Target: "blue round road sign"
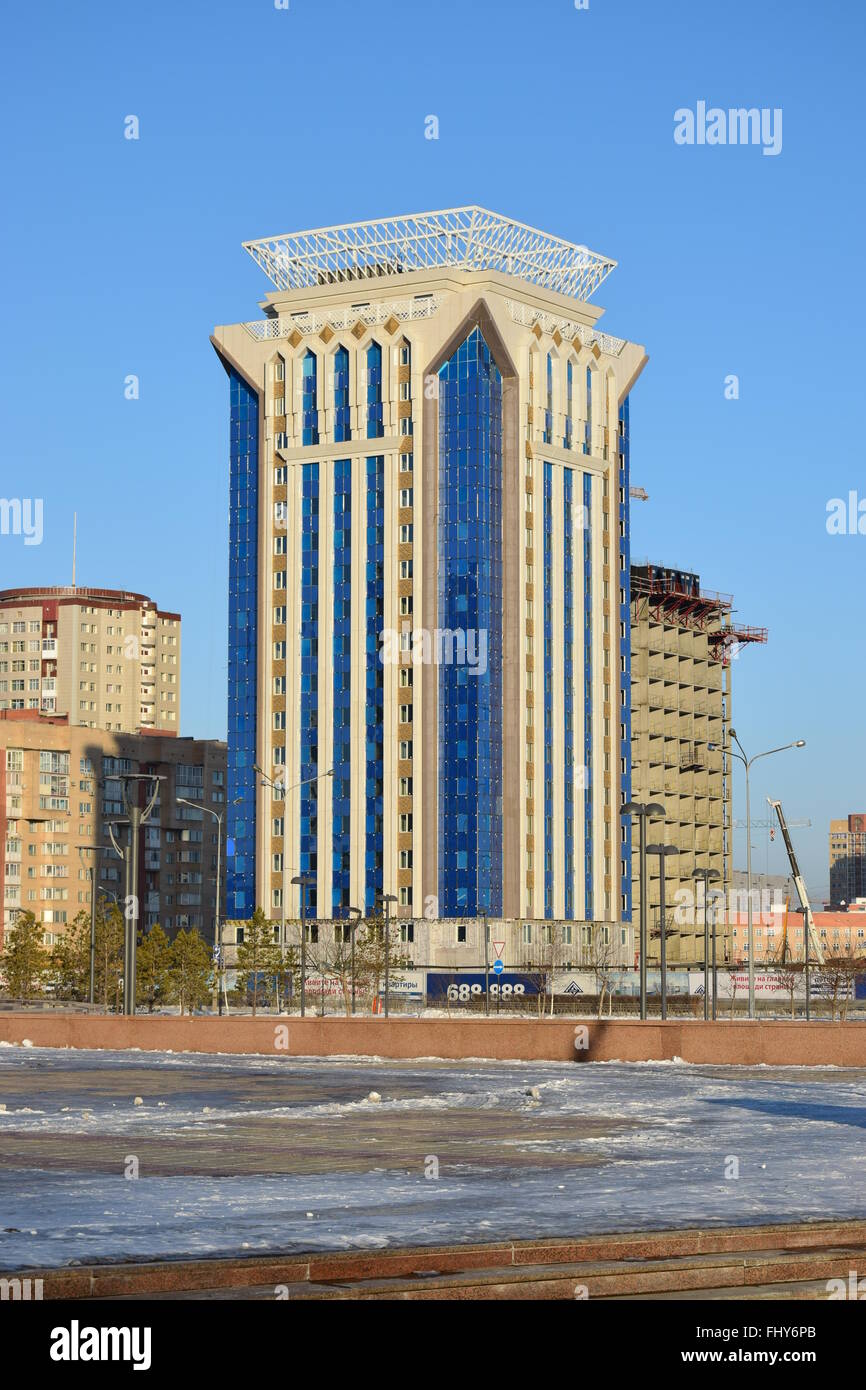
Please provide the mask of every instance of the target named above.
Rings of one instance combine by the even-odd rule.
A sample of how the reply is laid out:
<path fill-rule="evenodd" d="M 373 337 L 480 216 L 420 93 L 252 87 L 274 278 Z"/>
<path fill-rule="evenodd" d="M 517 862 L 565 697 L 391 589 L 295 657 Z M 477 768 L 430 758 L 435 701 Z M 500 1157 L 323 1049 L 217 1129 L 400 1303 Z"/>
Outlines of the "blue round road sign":
<path fill-rule="evenodd" d="M 497 959 L 494 963 L 492 968 L 494 973 L 499 976 L 504 970 L 504 965 L 501 959 Z"/>

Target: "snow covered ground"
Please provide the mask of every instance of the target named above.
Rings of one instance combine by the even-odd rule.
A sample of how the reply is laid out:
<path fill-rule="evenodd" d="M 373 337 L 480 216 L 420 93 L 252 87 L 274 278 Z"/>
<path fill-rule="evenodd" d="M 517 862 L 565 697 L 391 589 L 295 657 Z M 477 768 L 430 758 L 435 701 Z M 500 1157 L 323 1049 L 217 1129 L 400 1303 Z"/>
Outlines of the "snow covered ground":
<path fill-rule="evenodd" d="M 0 1269 L 104 1260 L 478 1241 L 678 1226 L 866 1217 L 866 1073 L 854 1070 L 741 1068 L 662 1063 L 395 1062 L 378 1059 L 307 1059 L 0 1048 L 0 1225 Z"/>

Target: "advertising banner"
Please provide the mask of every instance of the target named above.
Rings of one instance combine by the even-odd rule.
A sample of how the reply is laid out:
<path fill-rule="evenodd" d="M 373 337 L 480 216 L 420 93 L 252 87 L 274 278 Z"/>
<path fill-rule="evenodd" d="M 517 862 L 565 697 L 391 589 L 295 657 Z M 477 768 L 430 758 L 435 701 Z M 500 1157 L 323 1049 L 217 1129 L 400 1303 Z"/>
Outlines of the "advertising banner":
<path fill-rule="evenodd" d="M 427 1004 L 449 1004 L 468 1005 L 474 1000 L 483 999 L 485 988 L 485 974 L 483 970 L 479 972 L 427 971 Z M 538 977 L 524 973 L 505 971 L 496 976 L 491 967 L 490 976 L 490 1000 L 500 997 L 504 999 L 523 996 L 537 996 L 539 989 Z"/>

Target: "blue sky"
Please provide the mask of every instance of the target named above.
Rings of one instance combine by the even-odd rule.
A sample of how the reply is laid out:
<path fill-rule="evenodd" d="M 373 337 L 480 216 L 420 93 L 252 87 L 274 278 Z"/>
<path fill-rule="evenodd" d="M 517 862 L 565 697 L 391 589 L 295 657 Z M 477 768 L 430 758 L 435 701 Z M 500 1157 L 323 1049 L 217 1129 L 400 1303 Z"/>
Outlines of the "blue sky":
<path fill-rule="evenodd" d="M 0 536 L 0 585 L 70 582 L 72 513 L 78 509 L 78 582 L 141 590 L 184 615 L 182 733 L 225 735 L 227 536 L 227 385 L 207 338 L 214 325 L 253 317 L 269 283 L 241 249 L 242 240 L 316 225 L 477 202 L 614 256 L 620 264 L 598 294 L 609 330 L 645 344 L 651 359 L 632 397 L 632 475 L 652 500 L 633 504 L 634 554 L 699 570 L 706 587 L 733 593 L 740 619 L 770 628 L 769 645 L 744 651 L 735 668 L 735 725 L 749 752 L 804 736 L 808 748 L 757 764 L 752 791 L 757 815 L 767 794 L 781 795 L 789 815 L 813 820 L 796 838 L 813 892 L 826 891 L 828 819 L 866 808 L 862 725 L 864 536 L 826 534 L 827 499 L 866 491 L 862 441 L 852 426 L 863 379 L 863 111 L 864 7 L 856 0 L 655 0 L 594 0 L 579 12 L 571 0 L 439 0 L 432 6 L 385 0 L 291 0 L 287 11 L 266 0 L 152 0 L 140 6 L 48 2 L 7 12 L 2 59 L 2 383 L 2 495 L 42 496 L 46 513 L 43 545 Z M 674 111 L 697 105 L 782 108 L 783 147 L 775 158 L 752 146 L 682 147 L 673 142 Z M 783 871 L 783 850 L 755 832 L 755 866 Z M 124 377 L 140 377 L 140 400 L 124 400 Z M 140 140 L 124 140 L 124 117 L 139 116 Z M 739 376 L 740 399 L 725 400 L 724 378 Z M 427 115 L 439 117 L 439 140 L 423 138 Z M 745 809 L 738 776 L 735 815 Z"/>

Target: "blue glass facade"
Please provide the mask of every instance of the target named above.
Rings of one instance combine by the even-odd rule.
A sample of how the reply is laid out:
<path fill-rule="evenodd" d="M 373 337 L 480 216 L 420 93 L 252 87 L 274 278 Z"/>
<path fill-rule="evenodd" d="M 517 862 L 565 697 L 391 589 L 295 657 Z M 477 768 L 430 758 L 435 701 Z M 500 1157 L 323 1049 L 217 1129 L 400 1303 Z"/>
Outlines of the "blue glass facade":
<path fill-rule="evenodd" d="M 300 824 L 299 867 L 301 872 L 317 873 L 318 783 L 310 780 L 319 777 L 318 725 L 319 565 L 319 464 L 311 463 L 302 467 L 301 593 L 300 665 L 301 671 L 300 712 L 300 781 L 305 784 L 300 787 Z M 313 916 L 316 902 L 316 889 L 312 885 L 308 891 L 308 905 Z"/>
<path fill-rule="evenodd" d="M 315 353 L 310 350 L 304 356 L 302 368 L 302 445 L 315 445 L 319 444 L 317 372 L 317 361 Z"/>
<path fill-rule="evenodd" d="M 622 725 L 621 754 L 625 766 L 619 778 L 623 803 L 631 799 L 631 689 L 630 516 L 629 401 L 627 396 L 619 409 L 619 481 L 621 501 L 619 511 L 621 529 L 620 550 L 620 613 L 621 635 L 620 642 L 622 699 L 620 716 Z M 622 847 L 622 891 L 625 901 L 622 911 L 623 920 L 632 921 L 632 866 L 631 817 L 624 817 L 621 822 L 625 831 Z"/>
<path fill-rule="evenodd" d="M 584 567 L 584 758 L 585 780 L 584 802 L 585 824 L 584 848 L 585 860 L 585 919 L 590 921 L 594 918 L 593 863 L 593 775 L 592 771 L 593 729 L 592 664 L 592 475 L 583 473 Z"/>
<path fill-rule="evenodd" d="M 441 916 L 473 915 L 485 910 L 495 915 L 502 912 L 502 378 L 481 331 L 476 327 L 439 371 L 439 487 L 438 624 L 441 630 L 464 633 L 476 643 L 486 633 L 487 671 L 444 660 L 439 669 L 439 825 L 439 910 Z"/>
<path fill-rule="evenodd" d="M 574 627 L 573 604 L 574 589 L 573 578 L 573 472 L 567 468 L 563 470 L 564 566 L 564 647 L 563 670 L 565 767 L 564 772 L 565 832 L 564 854 L 565 882 L 564 914 L 566 918 L 574 918 L 574 708 L 573 689 Z"/>
<path fill-rule="evenodd" d="M 257 394 L 234 370 L 230 370 L 230 457 L 228 723 L 227 836 L 235 850 L 227 859 L 227 916 L 249 916 L 255 907 L 256 781 L 257 672 L 258 489 L 258 437 L 259 415 Z"/>
<path fill-rule="evenodd" d="M 334 357 L 334 442 L 344 442 L 351 439 L 351 420 L 349 366 L 349 354 L 347 348 L 339 347 Z"/>
<path fill-rule="evenodd" d="M 333 703 L 332 858 L 332 916 L 345 917 L 351 901 L 350 882 L 351 806 L 351 602 L 352 464 L 350 459 L 336 460 L 334 467 L 333 565 Z"/>
<path fill-rule="evenodd" d="M 367 438 L 378 438 L 384 436 L 384 418 L 382 392 L 382 349 L 378 343 L 373 342 L 369 345 L 366 356 L 367 384 Z"/>
<path fill-rule="evenodd" d="M 383 890 L 383 724 L 384 670 L 380 655 L 381 636 L 384 622 L 384 525 L 385 489 L 384 456 L 366 458 L 366 492 L 367 514 L 366 549 L 366 735 L 364 910 L 368 915 L 374 912 L 376 894 Z"/>
<path fill-rule="evenodd" d="M 543 480 L 543 668 L 544 690 L 543 720 L 544 774 L 544 917 L 553 917 L 553 863 L 554 851 L 553 828 L 553 709 L 552 572 L 553 555 L 552 540 L 552 465 L 545 462 Z"/>

